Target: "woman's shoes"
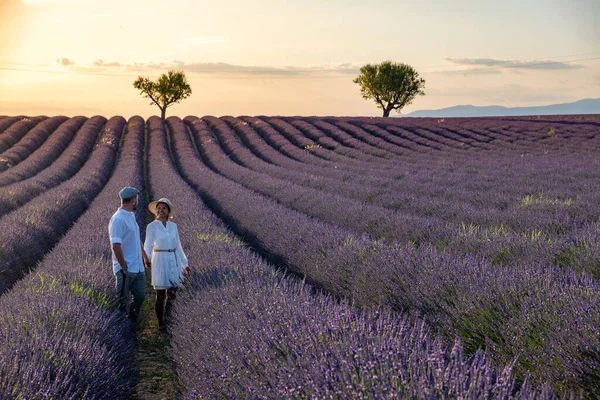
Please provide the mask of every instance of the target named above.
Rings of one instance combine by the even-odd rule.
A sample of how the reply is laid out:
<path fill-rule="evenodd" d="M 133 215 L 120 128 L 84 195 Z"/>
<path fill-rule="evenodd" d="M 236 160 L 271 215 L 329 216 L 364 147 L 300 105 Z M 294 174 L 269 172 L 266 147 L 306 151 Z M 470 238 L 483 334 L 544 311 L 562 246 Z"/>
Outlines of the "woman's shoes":
<path fill-rule="evenodd" d="M 167 337 L 168 334 L 167 329 L 167 328 L 164 324 L 163 326 L 159 326 L 157 332 L 158 330 L 158 335 L 161 337 Z"/>

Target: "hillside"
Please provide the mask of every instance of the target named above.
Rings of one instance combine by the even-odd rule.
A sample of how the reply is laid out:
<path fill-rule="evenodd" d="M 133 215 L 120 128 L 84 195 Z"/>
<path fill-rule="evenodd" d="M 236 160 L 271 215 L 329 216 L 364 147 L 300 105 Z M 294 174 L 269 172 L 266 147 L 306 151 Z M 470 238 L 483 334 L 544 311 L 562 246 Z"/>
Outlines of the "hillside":
<path fill-rule="evenodd" d="M 476 117 L 503 116 L 517 116 L 540 115 L 560 115 L 583 114 L 600 114 L 600 98 L 595 99 L 585 99 L 570 103 L 556 104 L 543 106 L 521 107 L 485 106 L 461 105 L 434 110 L 422 110 L 416 111 L 403 115 L 398 115 L 398 117 Z"/>

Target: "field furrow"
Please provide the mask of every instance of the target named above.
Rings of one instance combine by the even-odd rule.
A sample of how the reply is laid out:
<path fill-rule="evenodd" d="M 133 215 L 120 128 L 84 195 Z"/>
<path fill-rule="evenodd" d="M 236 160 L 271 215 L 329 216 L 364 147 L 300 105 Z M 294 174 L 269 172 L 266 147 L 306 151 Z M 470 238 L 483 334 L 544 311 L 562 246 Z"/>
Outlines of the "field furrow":
<path fill-rule="evenodd" d="M 74 117 L 69 119 L 59 126 L 45 142 L 26 159 L 17 165 L 7 170 L 0 172 L 0 187 L 5 186 L 32 177 L 47 167 L 58 158 L 61 154 L 68 146 L 76 133 L 87 119 L 86 117 Z"/>
<path fill-rule="evenodd" d="M 19 282 L 7 293 L 0 298 L 0 398 L 127 399 L 131 395 L 135 376 L 133 369 L 135 340 L 131 325 L 114 306 L 114 276 L 112 272 L 111 252 L 106 230 L 110 217 L 119 206 L 118 192 L 123 186 L 132 185 L 143 190 L 142 159 L 144 136 L 144 120 L 138 117 L 130 119 L 122 143 L 117 164 L 109 181 L 93 200 L 87 210 L 39 265 L 35 272 Z M 98 157 L 114 158 L 124 120 L 112 117 L 107 126 L 116 130 L 104 135 L 100 148 L 104 148 L 103 154 L 97 153 Z M 138 210 L 138 219 L 145 218 L 145 206 Z M 136 124 L 141 130 L 135 130 Z"/>
<path fill-rule="evenodd" d="M 600 314 L 586 312 L 584 329 L 573 321 L 597 301 L 598 283 L 590 277 L 579 278 L 577 274 L 568 270 L 529 264 L 505 267 L 470 255 L 458 256 L 454 252 L 440 251 L 430 246 L 391 246 L 376 243 L 286 209 L 213 173 L 197 159 L 177 153 L 192 146 L 183 129 L 173 128 L 174 146 L 183 175 L 208 203 L 236 232 L 271 261 L 305 277 L 320 288 L 343 298 L 353 299 L 359 305 L 384 304 L 422 316 L 448 337 L 461 336 L 470 352 L 486 344 L 496 362 L 508 362 L 517 356 L 520 371 L 530 370 L 538 382 L 553 380 L 559 385 L 585 386 L 590 372 L 578 373 L 595 356 L 577 351 L 598 339 L 592 331 Z M 534 345 L 530 343 L 527 333 L 530 328 L 527 321 L 535 321 L 542 326 L 557 316 L 561 331 L 544 331 Z M 546 356 L 553 346 L 559 342 L 565 351 L 546 360 Z M 597 228 L 590 224 L 588 232 L 593 235 Z M 552 368 L 557 362 L 564 367 L 558 369 Z M 573 359 L 569 354 L 581 354 Z M 568 342 L 570 336 L 579 338 Z M 191 129 L 200 122 L 196 120 Z"/>
<path fill-rule="evenodd" d="M 600 390 L 600 157 L 600 125 L 596 116 L 460 118 L 261 117 L 140 118 L 0 116 L 0 287 L 0 398 L 456 398 L 523 399 L 594 398 Z M 118 191 L 126 185 L 142 190 L 136 217 L 143 233 L 149 217 L 146 201 L 166 197 L 174 203 L 179 232 L 193 272 L 178 291 L 166 338 L 152 331 L 154 315 L 148 307 L 136 340 L 132 323 L 116 310 L 107 223 L 119 205 Z M 153 361 L 154 350 L 165 352 Z"/>
<path fill-rule="evenodd" d="M 7 237 L 0 246 L 0 293 L 4 293 L 9 288 L 18 280 L 35 268 L 36 264 L 60 239 L 86 209 L 108 179 L 113 168 L 116 154 L 125 120 L 121 117 L 115 117 L 108 121 L 91 156 L 74 176 L 18 209 L 0 218 L 0 229 Z"/>
<path fill-rule="evenodd" d="M 342 157 L 335 162 L 321 160 L 312 154 L 317 151 L 332 153 L 328 150 L 309 145 L 304 148 L 296 148 L 292 146 L 278 147 L 272 144 L 274 140 L 283 139 L 276 130 L 266 124 L 258 124 L 258 121 L 247 121 L 230 117 L 224 117 L 218 120 L 211 117 L 206 117 L 202 119 L 214 121 L 216 125 L 223 121 L 227 123 L 235 133 L 231 138 L 225 139 L 224 145 L 235 146 L 243 145 L 259 158 L 271 164 L 278 165 L 296 171 L 305 171 L 312 174 L 335 177 L 346 181 L 349 176 L 349 172 L 374 179 L 378 182 L 379 177 L 389 172 L 389 167 L 375 163 L 358 162 L 354 160 Z M 293 130 L 294 128 L 288 125 Z"/>
<path fill-rule="evenodd" d="M 23 116 L 7 116 L 0 120 L 0 134 L 1 134 L 11 126 L 17 122 L 20 121 L 26 117 Z"/>
<path fill-rule="evenodd" d="M 364 392 L 363 382 L 369 381 L 368 391 L 373 397 L 423 395 L 436 392 L 454 396 L 471 391 L 484 395 L 500 395 L 513 391 L 513 382 L 506 384 L 494 377 L 494 371 L 483 353 L 469 359 L 465 358 L 459 342 L 452 351 L 436 340 L 422 323 L 376 311 L 358 312 L 346 303 L 340 303 L 327 296 L 312 293 L 302 284 L 277 272 L 254 254 L 227 229 L 202 203 L 195 192 L 178 176 L 171 163 L 166 136 L 160 119 L 149 119 L 149 167 L 152 189 L 157 197 L 166 192 L 186 206 L 178 209 L 176 218 L 191 265 L 196 269 L 193 277 L 178 294 L 171 334 L 171 344 L 184 397 L 267 398 L 338 396 L 344 398 L 353 398 Z M 168 123 L 172 137 L 188 134 L 182 121 L 170 117 Z M 458 379 L 472 380 L 487 379 L 491 386 L 467 389 L 467 385 L 452 385 Z M 528 386 L 523 388 L 522 395 L 548 397 L 549 391 L 538 392 Z M 192 147 L 186 147 L 177 152 L 176 160 L 194 156 Z M 373 379 L 373 365 L 378 365 L 378 378 Z M 433 384 L 428 371 L 436 371 Z M 344 329 L 349 323 L 355 329 Z"/>
<path fill-rule="evenodd" d="M 76 135 L 76 137 L 59 157 L 48 167 L 35 176 L 3 187 L 0 196 L 0 216 L 3 216 L 20 207 L 50 189 L 66 181 L 78 172 L 86 162 L 91 155 L 92 150 L 97 143 L 97 140 L 102 133 L 101 131 L 106 122 L 104 117 L 97 116 L 91 118 L 85 122 Z M 112 129 L 112 127 L 107 127 L 107 129 Z M 103 140 L 100 136 L 99 140 Z"/>
<path fill-rule="evenodd" d="M 40 147 L 43 143 L 54 131 L 57 127 L 68 119 L 67 117 L 60 116 L 49 118 L 41 122 L 29 131 L 21 140 L 4 152 L 0 154 L 0 172 L 12 167 L 25 159 L 34 151 Z"/>
<path fill-rule="evenodd" d="M 4 152 L 10 148 L 16 143 L 20 141 L 32 128 L 42 121 L 46 119 L 46 117 L 33 117 L 31 118 L 24 118 L 16 122 L 0 134 L 0 154 Z"/>

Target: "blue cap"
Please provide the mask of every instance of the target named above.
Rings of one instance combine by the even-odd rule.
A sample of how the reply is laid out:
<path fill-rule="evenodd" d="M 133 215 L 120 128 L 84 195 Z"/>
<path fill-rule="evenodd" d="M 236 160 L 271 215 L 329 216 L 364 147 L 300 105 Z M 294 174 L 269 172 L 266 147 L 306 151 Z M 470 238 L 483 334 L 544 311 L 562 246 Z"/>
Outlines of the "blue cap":
<path fill-rule="evenodd" d="M 120 198 L 124 200 L 132 198 L 136 196 L 141 192 L 137 189 L 132 187 L 124 187 L 119 193 Z"/>

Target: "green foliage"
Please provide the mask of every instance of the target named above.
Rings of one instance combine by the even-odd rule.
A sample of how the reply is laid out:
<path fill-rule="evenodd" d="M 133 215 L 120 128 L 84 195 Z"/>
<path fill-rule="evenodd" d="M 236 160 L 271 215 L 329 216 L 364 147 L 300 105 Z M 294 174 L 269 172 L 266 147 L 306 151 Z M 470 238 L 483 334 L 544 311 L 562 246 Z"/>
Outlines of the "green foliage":
<path fill-rule="evenodd" d="M 139 76 L 133 85 L 135 89 L 140 90 L 140 93 L 143 97 L 152 99 L 151 105 L 156 104 L 161 111 L 161 118 L 165 120 L 166 108 L 173 104 L 177 103 L 191 95 L 191 88 L 187 82 L 184 71 L 169 70 L 167 74 L 162 74 L 155 83 L 148 78 Z"/>
<path fill-rule="evenodd" d="M 352 81 L 359 84 L 361 88 L 361 95 L 366 99 L 373 99 L 383 111 L 383 116 L 387 117 L 392 110 L 396 110 L 399 113 L 404 106 L 411 104 L 412 100 L 418 95 L 425 95 L 424 90 L 425 80 L 420 78 L 416 70 L 410 65 L 386 61 L 379 64 L 368 64 L 360 68 L 360 75 Z"/>
<path fill-rule="evenodd" d="M 512 253 L 510 248 L 507 248 L 501 247 L 493 253 L 491 257 L 491 260 L 494 265 L 505 265 L 510 264 L 510 263 L 512 259 Z"/>

